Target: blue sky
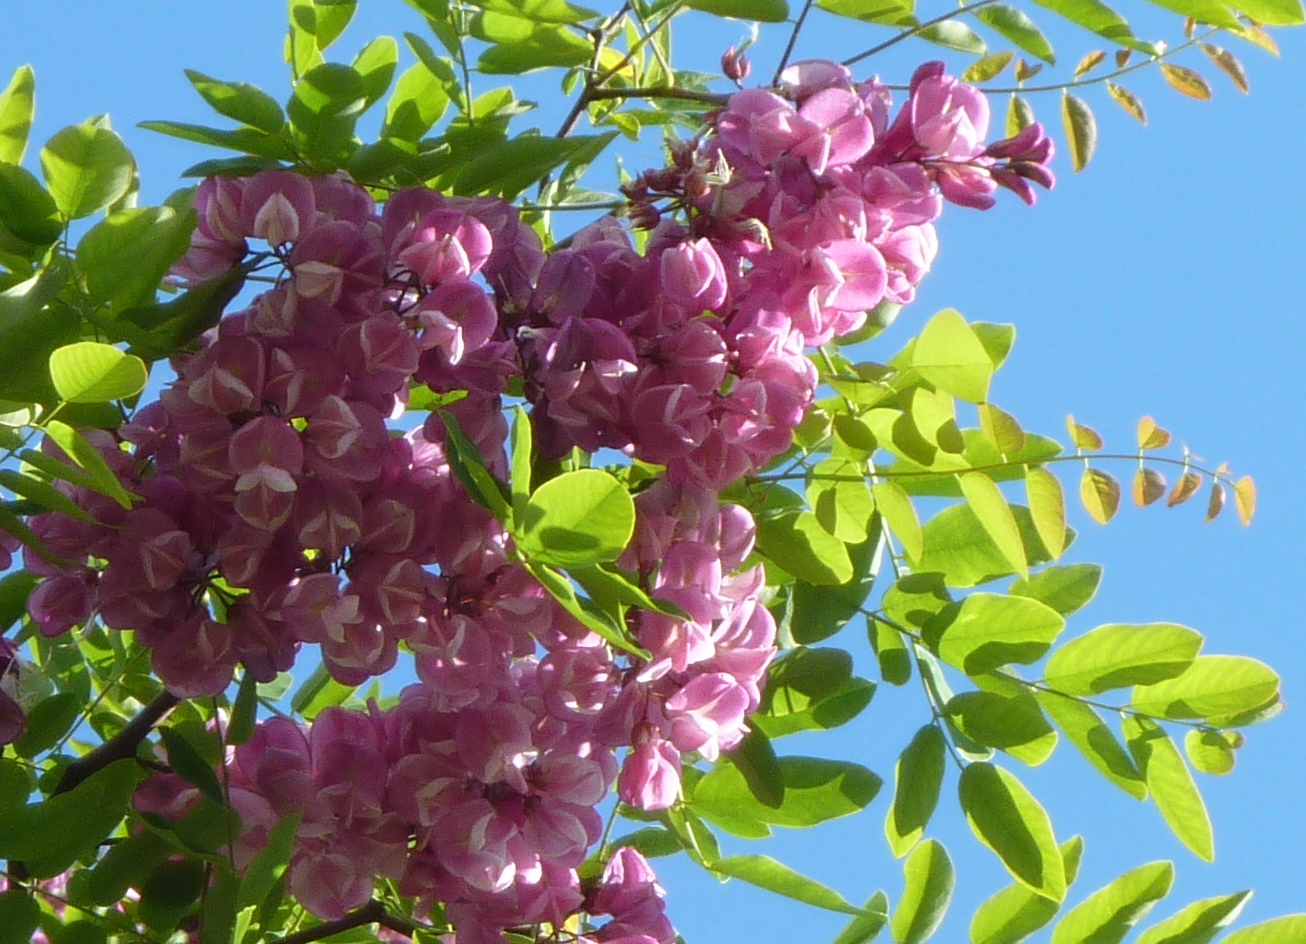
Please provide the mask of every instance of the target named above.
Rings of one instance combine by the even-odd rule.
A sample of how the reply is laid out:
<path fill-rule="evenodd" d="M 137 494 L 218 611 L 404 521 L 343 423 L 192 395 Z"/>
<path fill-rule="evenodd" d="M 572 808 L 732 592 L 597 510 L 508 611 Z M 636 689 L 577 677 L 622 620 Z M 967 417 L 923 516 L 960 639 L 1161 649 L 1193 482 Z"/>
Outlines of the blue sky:
<path fill-rule="evenodd" d="M 1060 837 L 1084 832 L 1088 842 L 1077 899 L 1130 867 L 1161 857 L 1177 861 L 1177 890 L 1154 913 L 1160 918 L 1199 897 L 1256 887 L 1245 921 L 1306 909 L 1306 817 L 1298 790 L 1306 775 L 1306 717 L 1296 703 L 1306 675 L 1302 632 L 1306 442 L 1300 430 L 1306 378 L 1306 269 L 1301 248 L 1306 207 L 1302 89 L 1306 87 L 1306 31 L 1278 31 L 1282 59 L 1226 39 L 1248 67 L 1253 91 L 1246 98 L 1208 67 L 1216 98 L 1207 104 L 1181 98 L 1150 69 L 1127 80 L 1147 104 L 1150 126 L 1142 128 L 1109 101 L 1099 86 L 1084 93 L 1101 122 L 1098 154 L 1087 172 L 1073 176 L 1063 155 L 1054 163 L 1061 183 L 1032 210 L 1009 198 L 988 214 L 950 208 L 939 226 L 942 252 L 916 303 L 867 358 L 887 358 L 934 310 L 954 306 L 973 319 L 1017 324 L 1015 354 L 996 378 L 993 397 L 1031 430 L 1062 436 L 1067 412 L 1102 431 L 1109 445 L 1128 452 L 1137 418 L 1150 413 L 1202 458 L 1254 475 L 1261 491 L 1257 521 L 1245 530 L 1232 517 L 1204 526 L 1199 501 L 1174 510 L 1127 508 L 1105 529 L 1076 514 L 1080 537 L 1067 559 L 1103 562 L 1107 578 L 1094 604 L 1071 620 L 1071 632 L 1106 622 L 1180 621 L 1208 635 L 1207 651 L 1251 654 L 1281 670 L 1289 711 L 1271 723 L 1251 729 L 1233 776 L 1200 780 L 1216 826 L 1217 860 L 1211 867 L 1194 859 L 1170 836 L 1156 811 L 1109 787 L 1064 745 L 1046 766 L 1019 773 L 1048 806 Z M 280 99 L 288 93 L 287 71 L 280 59 L 285 10 L 270 0 L 93 2 L 86 0 L 9 0 L 0 37 L 0 73 L 30 61 L 37 69 L 38 143 L 62 126 L 108 111 L 140 162 L 146 200 L 156 202 L 178 185 L 178 172 L 209 153 L 135 128 L 142 119 L 207 121 L 206 109 L 180 74 L 183 67 L 259 84 Z M 800 746 L 863 762 L 890 781 L 867 814 L 746 850 L 774 855 L 859 900 L 881 886 L 896 898 L 902 876 L 880 833 L 895 756 L 924 718 L 916 691 L 881 690 L 865 716 L 836 737 Z M 843 920 L 796 907 L 735 882 L 723 887 L 690 865 L 660 861 L 674 919 L 688 942 L 818 942 L 832 938 Z M 959 894 L 938 941 L 963 941 L 971 909 L 1008 879 L 995 860 L 975 843 L 947 796 L 932 833 L 947 844 L 959 869 Z M 336 56 L 348 57 L 373 35 L 423 29 L 401 0 L 368 0 Z M 844 56 L 880 41 L 884 34 L 815 18 L 798 54 Z M 730 25 L 720 32 L 694 31 L 696 46 L 679 49 L 677 66 L 711 71 L 723 46 L 744 32 Z M 936 47 L 908 43 L 860 68 L 903 82 L 916 62 L 939 55 Z M 1171 18 L 1122 0 L 1117 5 L 1143 36 L 1174 38 Z M 1035 14 L 1068 64 L 1094 46 L 1089 35 L 1058 30 L 1045 11 Z M 755 52 L 759 76 L 769 74 L 783 41 L 766 32 Z M 1056 96 L 1041 96 L 1034 108 L 1060 134 Z M 850 628 L 844 646 L 863 645 Z"/>

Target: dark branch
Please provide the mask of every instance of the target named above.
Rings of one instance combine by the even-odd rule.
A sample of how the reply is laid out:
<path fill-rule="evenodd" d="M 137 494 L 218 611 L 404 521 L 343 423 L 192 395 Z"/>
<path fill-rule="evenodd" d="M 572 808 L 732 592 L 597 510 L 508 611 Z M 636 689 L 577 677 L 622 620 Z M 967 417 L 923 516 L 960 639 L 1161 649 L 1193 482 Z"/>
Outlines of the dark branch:
<path fill-rule="evenodd" d="M 337 920 L 323 923 L 288 936 L 277 939 L 271 944 L 309 944 L 346 931 L 371 924 L 379 924 L 393 931 L 411 937 L 417 926 L 406 920 L 390 914 L 382 902 L 374 900 Z"/>
<path fill-rule="evenodd" d="M 116 735 L 66 768 L 52 795 L 56 795 L 69 791 L 97 772 L 115 761 L 135 757 L 141 743 L 151 731 L 181 700 L 165 690 L 144 708 Z"/>
<path fill-rule="evenodd" d="M 772 81 L 772 87 L 778 86 L 782 75 L 787 66 L 795 48 L 798 39 L 813 4 L 813 0 L 806 1 L 796 21 L 778 65 Z"/>

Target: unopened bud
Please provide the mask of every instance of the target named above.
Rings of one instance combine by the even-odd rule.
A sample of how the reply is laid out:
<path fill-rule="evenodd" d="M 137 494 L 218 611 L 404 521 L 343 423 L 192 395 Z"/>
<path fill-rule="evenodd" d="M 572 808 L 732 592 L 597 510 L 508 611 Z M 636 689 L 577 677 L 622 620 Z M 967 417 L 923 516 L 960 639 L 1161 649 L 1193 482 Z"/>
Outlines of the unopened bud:
<path fill-rule="evenodd" d="M 721 63 L 722 73 L 737 84 L 741 84 L 751 73 L 751 63 L 745 54 L 732 45 L 722 56 Z"/>

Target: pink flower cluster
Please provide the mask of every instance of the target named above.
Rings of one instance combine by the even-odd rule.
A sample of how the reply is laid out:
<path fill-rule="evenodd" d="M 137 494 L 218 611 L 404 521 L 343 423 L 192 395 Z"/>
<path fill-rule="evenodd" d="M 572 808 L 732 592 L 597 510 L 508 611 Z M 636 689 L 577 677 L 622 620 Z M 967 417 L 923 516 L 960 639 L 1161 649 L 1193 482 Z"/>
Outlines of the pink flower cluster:
<path fill-rule="evenodd" d="M 685 754 L 712 760 L 741 743 L 775 649 L 775 623 L 762 602 L 764 568 L 747 565 L 756 531 L 748 510 L 719 501 L 720 490 L 784 452 L 814 396 L 818 377 L 803 350 L 858 328 L 880 302 L 907 303 L 934 258 L 941 199 L 982 207 L 998 185 L 1033 200 L 1028 181 L 1050 185 L 1050 145 L 1038 127 L 988 147 L 985 99 L 930 65 L 917 72 L 908 102 L 891 123 L 888 91 L 875 82 L 855 86 L 842 66 L 811 61 L 789 68 L 779 91 L 743 90 L 715 117 L 705 142 L 673 148 L 672 164 L 629 185 L 634 220 L 653 229 L 642 254 L 613 219 L 594 224 L 551 253 L 508 204 L 414 189 L 392 194 L 381 209 L 352 181 L 277 171 L 206 181 L 197 191 L 198 230 L 175 276 L 194 287 L 244 266 L 274 285 L 206 335 L 200 351 L 176 358 L 177 380 L 117 434 L 86 434 L 136 501 L 128 509 L 85 488 L 66 488 L 86 517 L 42 514 L 30 522 L 57 562 L 26 555 L 27 568 L 43 578 L 28 606 L 42 633 L 54 637 L 95 616 L 110 629 L 135 631 L 168 689 L 184 698 L 223 692 L 238 665 L 260 682 L 290 668 L 303 644 L 316 645 L 331 677 L 352 686 L 388 672 L 407 649 L 419 679 L 390 710 L 324 711 L 309 729 L 274 717 L 228 759 L 233 804 L 243 819 L 236 859 L 248 862 L 283 818 L 300 814 L 289 888 L 317 916 L 333 919 L 368 901 L 378 875 L 450 917 L 463 944 L 501 941 L 504 928 L 604 914 L 612 919 L 584 942 L 670 944 L 673 937 L 651 869 L 633 849 L 618 850 L 600 881 L 582 883 L 578 869 L 601 837 L 598 807 L 610 794 L 647 811 L 677 802 Z M 438 395 L 493 475 L 507 479 L 505 391 L 523 391 L 543 457 L 612 448 L 667 471 L 637 497 L 637 532 L 618 564 L 649 593 L 685 614 L 633 611 L 627 628 L 650 659 L 620 655 L 565 612 L 519 562 L 504 526 L 469 497 L 452 471 L 445 424 L 436 414 L 402 437 L 387 428 L 421 387 Z M 141 789 L 140 809 L 175 815 L 199 798 L 183 780 L 165 773 Z"/>

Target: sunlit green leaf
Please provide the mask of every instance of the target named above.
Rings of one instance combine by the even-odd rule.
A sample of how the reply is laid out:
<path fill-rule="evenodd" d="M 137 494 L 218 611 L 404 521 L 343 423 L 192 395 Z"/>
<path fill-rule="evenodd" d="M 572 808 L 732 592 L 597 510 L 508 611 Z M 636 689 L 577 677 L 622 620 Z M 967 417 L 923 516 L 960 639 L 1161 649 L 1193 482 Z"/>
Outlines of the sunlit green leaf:
<path fill-rule="evenodd" d="M 1044 763 L 1054 750 L 1058 740 L 1056 733 L 1043 715 L 1035 698 L 1024 691 L 1010 696 L 988 691 L 976 691 L 957 694 L 943 707 L 943 713 L 968 737 L 982 745 L 1002 750 L 1032 767 Z"/>
<path fill-rule="evenodd" d="M 1093 707 L 1077 699 L 1050 692 L 1037 692 L 1037 700 L 1070 742 L 1105 778 L 1139 801 L 1145 799 L 1148 791 L 1144 780 L 1130 755 Z"/>
<path fill-rule="evenodd" d="M 688 7 L 721 16 L 777 23 L 785 21 L 789 15 L 788 0 L 687 0 Z"/>
<path fill-rule="evenodd" d="M 1214 730 L 1204 730 L 1192 729 L 1185 734 L 1184 749 L 1190 762 L 1195 769 L 1207 774 L 1219 776 L 1226 775 L 1232 771 L 1236 763 L 1236 750 L 1242 746 L 1244 739 L 1240 733 Z"/>
<path fill-rule="evenodd" d="M 1037 893 L 1020 883 L 1015 883 L 994 894 L 975 911 L 970 927 L 970 944 L 1017 944 L 1050 922 L 1058 912 L 1060 903 Z M 1067 886 L 1072 885 L 1077 876 L 1083 849 L 1082 837 L 1076 836 L 1061 844 L 1059 850 L 1063 863 Z"/>
<path fill-rule="evenodd" d="M 904 864 L 905 889 L 892 916 L 890 927 L 896 944 L 920 944 L 932 936 L 944 919 L 955 885 L 955 871 L 945 847 L 934 839 L 928 839 L 916 846 Z"/>
<path fill-rule="evenodd" d="M 719 764 L 696 785 L 690 802 L 692 809 L 708 819 L 725 818 L 748 818 L 762 823 L 793 828 L 806 828 L 828 820 L 853 814 L 868 806 L 880 789 L 881 779 L 865 767 L 849 762 L 797 756 L 786 756 L 778 759 L 784 785 L 783 801 L 778 808 L 767 807 L 755 798 L 742 773 L 732 764 Z"/>
<path fill-rule="evenodd" d="M 133 397 L 143 390 L 148 379 L 148 370 L 140 359 L 109 345 L 87 341 L 61 347 L 50 354 L 49 369 L 56 389 L 65 401 L 76 403 L 96 403 Z"/>
<path fill-rule="evenodd" d="M 1063 899 L 1067 888 L 1066 873 L 1047 813 L 1034 797 L 1014 775 L 989 763 L 972 763 L 963 770 L 959 786 L 959 798 L 968 822 L 978 839 L 996 853 L 1011 874 L 1029 888 L 1055 901 Z"/>
<path fill-rule="evenodd" d="M 1183 673 L 1168 680 L 1135 688 L 1130 703 L 1136 710 L 1157 716 L 1175 719 L 1212 719 L 1240 714 L 1263 706 L 1277 698 L 1280 685 L 1279 677 L 1270 667 L 1254 659 L 1242 656 L 1213 655 L 1197 657 Z"/>
<path fill-rule="evenodd" d="M 877 936 L 887 922 L 889 903 L 884 891 L 877 891 L 862 905 L 864 915 L 853 918 L 831 944 L 868 944 Z"/>
<path fill-rule="evenodd" d="M 514 535 L 521 550 L 531 558 L 543 564 L 563 567 L 592 565 L 616 559 L 629 543 L 635 525 L 635 508 L 632 498 L 620 481 L 604 470 L 582 469 L 563 474 L 544 483 L 530 497 L 516 526 Z"/>
<path fill-rule="evenodd" d="M 129 191 L 135 170 L 135 161 L 130 152 L 117 134 L 104 127 L 87 123 L 68 127 L 56 133 L 41 150 L 40 161 L 48 189 L 60 211 L 68 219 L 83 218 L 115 202 Z"/>
<path fill-rule="evenodd" d="M 758 855 L 741 855 L 718 860 L 708 865 L 712 870 L 721 874 L 736 878 L 777 894 L 826 910 L 847 914 L 862 915 L 864 910 L 853 905 L 836 892 L 769 857 Z"/>
<path fill-rule="evenodd" d="M 846 545 L 823 528 L 814 514 L 806 511 L 790 511 L 757 520 L 757 550 L 787 572 L 800 579 L 818 586 L 842 585 L 852 579 L 854 572 Z"/>
<path fill-rule="evenodd" d="M 1144 931 L 1137 939 L 1136 944 L 1207 944 L 1222 930 L 1237 919 L 1246 903 L 1252 896 L 1252 891 L 1242 891 L 1229 895 L 1210 898 L 1192 903 L 1167 919 Z"/>
<path fill-rule="evenodd" d="M 1148 914 L 1156 902 L 1168 895 L 1174 881 L 1174 867 L 1169 861 L 1158 861 L 1132 869 L 1091 895 L 1087 899 L 1065 914 L 1054 929 L 1050 938 L 1051 944 L 1118 944 L 1135 924 Z"/>
<path fill-rule="evenodd" d="M 1033 599 L 986 593 L 973 593 L 965 598 L 956 614 L 937 637 L 936 651 L 943 661 L 972 675 L 983 673 L 1010 663 L 1027 664 L 1038 661 L 1065 627 L 1065 619 L 1053 609 Z"/>
<path fill-rule="evenodd" d="M 241 82 L 229 82 L 213 78 L 194 70 L 184 70 L 187 78 L 209 105 L 222 115 L 269 134 L 279 134 L 285 123 L 285 116 L 278 102 L 255 86 Z"/>
<path fill-rule="evenodd" d="M 1294 914 L 1268 920 L 1233 932 L 1222 940 L 1221 944 L 1297 944 L 1306 938 L 1306 914 Z"/>
<path fill-rule="evenodd" d="M 1130 714 L 1124 721 L 1125 738 L 1159 811 L 1176 836 L 1197 856 L 1208 862 L 1214 859 L 1214 841 L 1211 823 L 1203 799 L 1181 754 L 1171 739 L 1160 726 L 1145 718 Z"/>
<path fill-rule="evenodd" d="M 1045 673 L 1045 681 L 1050 688 L 1069 695 L 1091 695 L 1114 689 L 1162 682 L 1184 673 L 1197 657 L 1203 643 L 1202 635 L 1187 627 L 1166 623 L 1140 625 L 1110 624 L 1099 627 L 1062 645 L 1050 658 Z"/>
<path fill-rule="evenodd" d="M 927 724 L 918 730 L 909 744 L 900 755 L 895 768 L 895 790 L 892 804 L 886 816 L 885 831 L 890 848 L 896 857 L 902 857 L 919 841 L 937 805 L 946 764 L 946 748 L 945 737 L 937 724 Z"/>
<path fill-rule="evenodd" d="M 937 313 L 923 328 L 912 350 L 910 365 L 928 381 L 942 390 L 968 402 L 979 403 L 987 399 L 989 383 L 994 369 L 992 360 L 972 328 L 957 311 L 949 309 Z"/>
<path fill-rule="evenodd" d="M 21 164 L 27 147 L 29 134 L 34 115 L 35 73 L 29 64 L 16 69 L 4 91 L 0 93 L 0 162 L 17 165 Z"/>
<path fill-rule="evenodd" d="M 975 17 L 1026 52 L 1050 64 L 1055 64 L 1055 56 L 1048 40 L 1029 16 L 1017 8 L 1002 4 L 996 4 L 976 10 Z"/>
<path fill-rule="evenodd" d="M 1028 577 L 1028 568 L 1024 546 L 1019 528 L 1010 506 L 994 481 L 982 472 L 967 472 L 959 480 L 963 494 L 976 517 L 1016 573 Z"/>

